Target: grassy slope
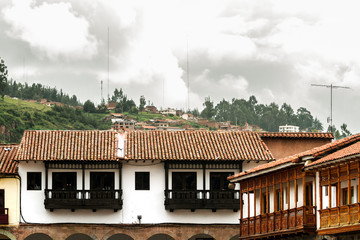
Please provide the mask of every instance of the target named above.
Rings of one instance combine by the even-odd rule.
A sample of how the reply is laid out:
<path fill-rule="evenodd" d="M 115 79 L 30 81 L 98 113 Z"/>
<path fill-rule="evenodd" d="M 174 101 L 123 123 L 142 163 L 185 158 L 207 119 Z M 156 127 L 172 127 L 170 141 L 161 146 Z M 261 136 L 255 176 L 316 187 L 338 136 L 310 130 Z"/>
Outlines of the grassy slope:
<path fill-rule="evenodd" d="M 111 125 L 110 121 L 105 122 L 101 119 L 107 114 L 92 114 L 84 113 L 80 110 L 75 110 L 71 108 L 51 108 L 38 103 L 32 103 L 21 100 L 4 97 L 4 101 L 0 100 L 0 127 L 2 127 L 2 131 L 0 131 L 0 142 L 19 142 L 21 138 L 23 131 L 29 129 L 44 129 L 53 130 L 58 129 L 67 130 L 77 129 L 81 130 L 88 129 L 109 129 Z"/>

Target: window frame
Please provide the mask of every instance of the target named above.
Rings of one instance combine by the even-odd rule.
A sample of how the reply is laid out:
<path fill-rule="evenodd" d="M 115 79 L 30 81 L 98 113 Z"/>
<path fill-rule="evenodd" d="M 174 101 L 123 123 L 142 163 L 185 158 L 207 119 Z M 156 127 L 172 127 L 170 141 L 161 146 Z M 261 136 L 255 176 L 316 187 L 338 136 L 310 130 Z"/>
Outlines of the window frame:
<path fill-rule="evenodd" d="M 38 191 L 42 190 L 42 172 L 27 172 L 27 190 L 30 191 Z M 34 185 L 34 184 L 30 184 L 31 180 L 32 181 L 36 182 L 34 187 L 30 187 L 30 185 Z"/>
<path fill-rule="evenodd" d="M 135 190 L 138 191 L 146 191 L 150 190 L 150 172 L 146 171 L 147 172 L 143 171 L 139 172 L 135 172 Z"/>

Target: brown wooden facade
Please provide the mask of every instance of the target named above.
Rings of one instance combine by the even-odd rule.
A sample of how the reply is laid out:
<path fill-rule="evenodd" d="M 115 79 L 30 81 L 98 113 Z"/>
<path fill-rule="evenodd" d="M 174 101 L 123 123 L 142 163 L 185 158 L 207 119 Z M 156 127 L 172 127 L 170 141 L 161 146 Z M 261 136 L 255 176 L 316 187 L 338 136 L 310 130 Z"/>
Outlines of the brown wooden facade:
<path fill-rule="evenodd" d="M 360 231 L 360 163 L 359 158 L 350 161 L 334 163 L 318 170 L 319 174 L 319 187 L 320 203 L 319 208 L 320 220 L 320 224 L 318 232 L 320 234 L 336 234 L 345 232 Z"/>
<path fill-rule="evenodd" d="M 272 237 L 289 236 L 293 236 L 301 234 L 314 234 L 316 227 L 316 208 L 313 203 L 315 198 L 314 193 L 315 187 L 307 187 L 307 184 L 313 186 L 315 179 L 315 174 L 302 172 L 302 166 L 298 166 L 247 179 L 240 181 L 240 215 L 240 239 L 258 239 Z M 244 205 L 244 196 L 247 197 L 247 203 L 250 203 L 250 195 L 253 195 L 254 202 L 251 204 Z M 302 184 L 302 192 L 298 193 L 299 184 Z M 257 210 L 257 203 L 260 199 L 260 211 Z M 299 197 L 303 198 L 300 205 Z M 294 203 L 290 203 L 292 200 Z"/>

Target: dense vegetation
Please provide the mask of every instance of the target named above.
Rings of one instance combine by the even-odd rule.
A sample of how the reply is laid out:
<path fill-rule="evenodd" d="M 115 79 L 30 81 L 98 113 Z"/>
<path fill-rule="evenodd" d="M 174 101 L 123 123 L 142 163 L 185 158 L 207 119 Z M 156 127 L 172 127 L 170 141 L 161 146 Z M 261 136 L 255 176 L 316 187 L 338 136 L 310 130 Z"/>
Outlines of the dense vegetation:
<path fill-rule="evenodd" d="M 242 99 L 237 99 L 233 98 L 231 102 L 227 101 L 224 99 L 214 107 L 214 103 L 207 97 L 204 103 L 204 108 L 200 115 L 205 118 L 210 119 L 214 119 L 221 122 L 227 121 L 231 121 L 232 124 L 243 125 L 247 122 L 248 124 L 257 125 L 263 129 L 269 131 L 279 131 L 279 126 L 287 124 L 299 126 L 300 130 L 309 131 L 323 131 L 323 124 L 316 118 L 312 116 L 310 111 L 303 107 L 301 107 L 295 112 L 289 104 L 285 103 L 279 108 L 279 105 L 273 102 L 268 105 L 264 104 L 258 104 L 257 100 L 255 96 L 251 96 L 248 100 Z"/>
<path fill-rule="evenodd" d="M 34 100 L 47 99 L 48 101 L 59 102 L 68 105 L 72 106 L 76 106 L 80 105 L 80 104 L 76 96 L 74 95 L 70 98 L 68 94 L 63 93 L 62 89 L 58 90 L 55 88 L 46 87 L 41 84 L 37 84 L 33 83 L 31 86 L 26 83 L 24 84 L 11 80 L 6 82 L 6 86 L 4 90 L 4 94 L 9 96 L 27 100 L 29 99 Z"/>

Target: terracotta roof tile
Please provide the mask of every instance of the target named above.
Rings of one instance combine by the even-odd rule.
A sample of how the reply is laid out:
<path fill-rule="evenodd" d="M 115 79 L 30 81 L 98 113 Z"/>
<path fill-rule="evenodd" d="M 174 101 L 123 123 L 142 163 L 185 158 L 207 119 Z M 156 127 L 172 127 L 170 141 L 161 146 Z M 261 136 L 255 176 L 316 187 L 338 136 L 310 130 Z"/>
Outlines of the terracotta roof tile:
<path fill-rule="evenodd" d="M 307 165 L 306 167 L 313 167 L 314 165 L 318 165 L 326 162 L 330 162 L 336 160 L 360 154 L 360 141 L 358 142 L 356 142 L 351 145 L 337 151 L 328 155 L 313 162 Z"/>
<path fill-rule="evenodd" d="M 109 131 L 91 130 L 83 131 L 53 130 L 28 130 L 30 131 L 25 131 L 21 141 L 16 159 L 19 160 L 37 160 L 41 161 L 46 160 L 117 160 L 117 140 L 115 131 Z"/>
<path fill-rule="evenodd" d="M 324 133 L 308 132 L 260 132 L 259 134 L 261 138 L 321 138 L 332 139 L 334 138 L 333 134 L 328 132 Z"/>
<path fill-rule="evenodd" d="M 351 136 L 326 144 L 294 155 L 287 157 L 268 163 L 261 165 L 244 172 L 241 172 L 235 175 L 228 177 L 229 180 L 233 179 L 265 170 L 287 163 L 294 162 L 298 161 L 301 158 L 306 156 L 319 157 L 329 154 L 331 155 L 331 153 L 343 147 L 349 146 L 349 144 L 360 141 L 360 133 L 355 135 Z M 318 164 L 316 163 L 321 160 L 315 161 L 307 166 Z M 332 156 L 337 156 L 336 154 Z"/>
<path fill-rule="evenodd" d="M 201 131 L 178 131 L 174 132 L 168 131 L 133 131 L 127 133 L 126 139 L 125 158 L 133 160 L 263 160 L 268 161 L 273 159 L 272 155 L 267 147 L 260 138 L 258 134 L 254 132 L 223 132 Z"/>
<path fill-rule="evenodd" d="M 17 174 L 17 170 L 18 162 L 14 160 L 16 156 L 16 154 L 18 150 L 18 145 L 0 145 L 0 173 L 3 174 Z"/>

